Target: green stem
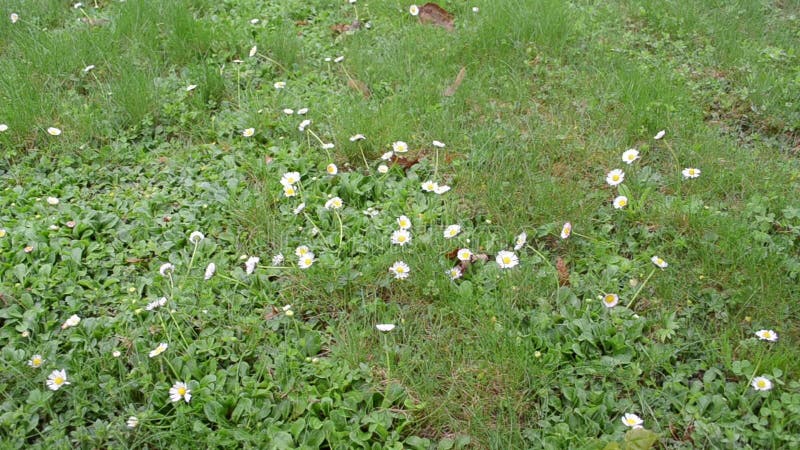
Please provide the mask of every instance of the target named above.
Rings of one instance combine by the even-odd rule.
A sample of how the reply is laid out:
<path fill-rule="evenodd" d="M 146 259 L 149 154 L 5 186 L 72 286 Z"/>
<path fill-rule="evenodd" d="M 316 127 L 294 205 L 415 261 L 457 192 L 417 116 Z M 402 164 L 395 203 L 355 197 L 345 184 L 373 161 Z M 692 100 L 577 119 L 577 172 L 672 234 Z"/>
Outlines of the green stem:
<path fill-rule="evenodd" d="M 388 338 L 384 332 L 384 347 L 386 359 L 387 369 L 387 387 L 391 376 L 390 357 L 388 345 Z"/>
<path fill-rule="evenodd" d="M 555 275 L 555 286 L 556 284 L 555 297 L 556 303 L 558 303 L 560 286 L 557 269 L 553 266 L 547 258 L 535 248 L 532 246 L 527 246 L 536 254 L 552 269 Z"/>
<path fill-rule="evenodd" d="M 335 211 L 334 209 L 334 213 L 339 223 L 339 247 L 341 247 L 343 240 L 343 223 L 341 217 L 336 209 Z"/>
<path fill-rule="evenodd" d="M 642 290 L 646 285 L 658 268 L 657 267 L 652 269 L 652 270 L 645 280 L 640 286 L 629 303 L 626 306 L 629 310 L 633 304 Z"/>
<path fill-rule="evenodd" d="M 187 278 L 192 268 L 197 249 L 199 244 L 199 239 L 198 241 L 194 243 L 194 247 L 191 255 L 189 264 L 186 273 Z"/>

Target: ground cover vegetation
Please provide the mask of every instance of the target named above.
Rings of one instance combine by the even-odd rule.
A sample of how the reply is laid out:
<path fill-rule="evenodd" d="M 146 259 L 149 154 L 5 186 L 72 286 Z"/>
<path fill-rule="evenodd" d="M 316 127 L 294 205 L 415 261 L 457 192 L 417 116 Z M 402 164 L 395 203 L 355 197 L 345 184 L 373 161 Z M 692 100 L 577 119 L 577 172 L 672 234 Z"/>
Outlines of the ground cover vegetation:
<path fill-rule="evenodd" d="M 279 448 L 670 448 L 792 448 L 800 445 L 800 372 L 798 315 L 800 146 L 800 5 L 791 1 L 442 1 L 436 6 L 389 0 L 236 0 L 112 1 L 8 0 L 0 12 L 0 324 L 0 438 L 8 448 L 187 448 L 202 442 L 211 447 Z"/>

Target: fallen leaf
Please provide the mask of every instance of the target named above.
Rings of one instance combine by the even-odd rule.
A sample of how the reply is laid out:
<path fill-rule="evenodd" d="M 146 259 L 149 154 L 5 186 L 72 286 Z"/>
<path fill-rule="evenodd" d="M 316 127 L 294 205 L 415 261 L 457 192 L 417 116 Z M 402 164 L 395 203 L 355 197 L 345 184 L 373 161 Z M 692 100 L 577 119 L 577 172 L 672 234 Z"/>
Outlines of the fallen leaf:
<path fill-rule="evenodd" d="M 443 93 L 444 96 L 449 97 L 453 96 L 463 81 L 466 74 L 466 67 L 462 66 L 454 81 L 451 85 L 447 87 Z"/>
<path fill-rule="evenodd" d="M 370 98 L 371 94 L 370 90 L 367 85 L 363 82 L 359 80 L 352 78 L 348 78 L 348 86 L 353 89 L 359 91 L 366 99 Z"/>
<path fill-rule="evenodd" d="M 336 34 L 341 34 L 346 33 L 351 31 L 355 31 L 360 29 L 362 25 L 360 21 L 356 20 L 349 24 L 345 23 L 335 24 L 329 28 Z"/>
<path fill-rule="evenodd" d="M 570 279 L 569 281 L 570 275 L 569 270 L 565 261 L 559 256 L 556 261 L 556 268 L 558 276 L 558 281 L 560 286 L 570 286 Z"/>
<path fill-rule="evenodd" d="M 145 260 L 141 258 L 129 257 L 131 258 L 127 258 L 124 260 L 128 263 L 133 264 L 139 263 L 144 261 Z"/>
<path fill-rule="evenodd" d="M 422 23 L 430 23 L 434 25 L 442 27 L 449 31 L 454 31 L 454 16 L 435 3 L 427 3 L 420 8 L 419 13 L 419 18 Z"/>
<path fill-rule="evenodd" d="M 400 166 L 405 170 L 407 170 L 412 167 L 420 161 L 420 158 L 418 157 L 414 159 L 407 158 L 394 156 L 392 160 L 395 163 Z"/>

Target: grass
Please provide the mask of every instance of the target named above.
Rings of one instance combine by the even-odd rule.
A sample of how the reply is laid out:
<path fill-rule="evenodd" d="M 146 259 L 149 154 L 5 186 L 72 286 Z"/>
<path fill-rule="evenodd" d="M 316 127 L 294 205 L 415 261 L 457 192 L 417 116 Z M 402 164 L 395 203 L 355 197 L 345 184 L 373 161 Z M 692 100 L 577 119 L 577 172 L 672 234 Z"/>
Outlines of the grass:
<path fill-rule="evenodd" d="M 3 188 L 0 228 L 3 336 L 0 423 L 11 447 L 182 447 L 203 438 L 213 446 L 299 448 L 784 448 L 796 446 L 800 423 L 797 342 L 800 213 L 790 193 L 798 189 L 797 2 L 557 1 L 440 2 L 457 17 L 454 32 L 421 23 L 396 1 L 289 0 L 92 2 L 75 9 L 63 2 L 38 0 L 8 4 L 20 21 L 0 20 L 0 110 Z M 457 264 L 446 255 L 462 246 L 489 257 L 466 266 L 462 279 L 450 280 L 444 271 Z M 519 267 L 503 270 L 492 259 L 525 231 Z M 388 242 L 400 214 L 411 218 L 412 244 L 395 247 Z M 411 167 L 379 159 L 396 140 L 409 143 Z M 70 384 L 54 392 L 42 386 L 49 372 L 66 367 Z M 299 171 L 298 197 L 285 197 L 279 179 L 289 171 Z M 168 391 L 175 381 L 188 381 L 192 401 L 170 402 Z M 307 244 L 316 255 L 312 267 L 299 270 L 295 247 Z M 386 269 L 401 259 L 412 268 L 408 280 L 395 280 Z M 625 412 L 641 415 L 646 430 L 629 430 L 619 420 Z M 371 26 L 338 35 L 330 27 L 357 19 Z M 771 392 L 756 392 L 749 383 L 762 373 L 775 383 Z M 426 179 L 453 187 L 441 196 L 419 190 Z M 626 179 L 618 188 L 604 183 L 607 172 L 624 168 Z M 453 96 L 441 95 L 463 67 L 467 74 Z M 753 334 L 762 328 L 778 331 L 778 342 L 761 342 Z M 619 157 L 626 148 L 637 148 L 642 158 L 627 166 Z M 605 309 L 597 296 L 618 293 L 620 305 Z M 255 272 L 247 273 L 241 254 L 261 257 Z M 448 240 L 441 233 L 449 224 L 461 224 L 461 234 Z M 628 207 L 616 211 L 610 203 L 619 194 L 628 196 Z M 170 348 L 155 359 L 145 356 L 162 341 Z M 697 180 L 680 176 L 686 166 L 702 169 Z M 168 306 L 148 311 L 144 306 L 164 295 Z M 25 364 L 36 353 L 47 361 L 37 370 Z M 333 195 L 345 203 L 339 211 L 323 207 Z M 165 261 L 177 266 L 172 278 L 158 273 Z M 60 328 L 73 313 L 83 318 L 77 327 Z M 187 237 L 197 229 L 207 236 L 197 247 Z M 213 260 L 218 272 L 204 281 L 204 267 Z M 558 237 L 565 221 L 575 230 L 567 240 Z M 663 271 L 650 262 L 654 254 L 670 263 Z M 306 116 L 284 114 L 283 109 L 310 108 Z M 379 322 L 398 325 L 386 334 L 374 329 Z M 336 177 L 324 173 L 329 162 L 339 166 Z M 51 125 L 64 130 L 60 137 L 46 134 Z M 125 426 L 129 415 L 140 419 L 135 429 Z"/>

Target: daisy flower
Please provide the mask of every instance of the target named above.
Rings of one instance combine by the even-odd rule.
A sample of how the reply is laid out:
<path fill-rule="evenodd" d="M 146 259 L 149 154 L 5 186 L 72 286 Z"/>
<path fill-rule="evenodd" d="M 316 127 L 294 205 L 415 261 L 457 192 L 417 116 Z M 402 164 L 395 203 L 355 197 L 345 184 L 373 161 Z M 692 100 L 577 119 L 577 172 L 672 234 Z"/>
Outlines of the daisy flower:
<path fill-rule="evenodd" d="M 8 128 L 9 128 L 7 124 L 4 124 L 0 123 L 0 132 L 4 132 L 8 130 Z"/>
<path fill-rule="evenodd" d="M 326 202 L 324 206 L 327 210 L 334 209 L 341 209 L 343 206 L 343 202 L 341 198 L 337 197 L 333 197 Z"/>
<path fill-rule="evenodd" d="M 388 151 L 381 155 L 381 160 L 382 160 L 386 161 L 391 160 L 394 155 L 394 152 L 392 151 Z"/>
<path fill-rule="evenodd" d="M 771 381 L 768 378 L 761 376 L 753 378 L 751 385 L 755 390 L 760 391 L 767 391 L 771 390 L 773 386 Z"/>
<path fill-rule="evenodd" d="M 165 277 L 170 273 L 171 273 L 175 270 L 175 266 L 173 264 L 169 263 L 165 263 L 160 266 L 159 271 L 160 275 Z"/>
<path fill-rule="evenodd" d="M 412 238 L 410 232 L 406 229 L 401 229 L 393 232 L 391 236 L 391 243 L 398 245 L 403 246 L 410 243 Z"/>
<path fill-rule="evenodd" d="M 149 357 L 152 358 L 161 354 L 166 351 L 168 347 L 168 343 L 160 343 L 156 348 L 149 352 Z"/>
<path fill-rule="evenodd" d="M 247 128 L 242 131 L 242 136 L 247 137 L 251 137 L 254 135 L 255 131 L 255 129 L 253 128 Z"/>
<path fill-rule="evenodd" d="M 58 129 L 60 128 L 53 127 L 49 127 L 47 130 L 48 134 L 49 134 L 53 136 L 58 136 L 62 134 L 62 130 Z"/>
<path fill-rule="evenodd" d="M 197 87 L 198 86 L 194 84 L 190 84 L 184 89 L 188 92 L 190 92 L 196 89 Z"/>
<path fill-rule="evenodd" d="M 162 297 L 149 303 L 145 308 L 148 312 L 162 306 L 164 306 L 167 300 L 166 297 Z"/>
<path fill-rule="evenodd" d="M 260 260 L 260 258 L 256 256 L 252 256 L 247 259 L 245 263 L 246 271 L 247 274 L 251 274 L 255 271 L 256 266 Z"/>
<path fill-rule="evenodd" d="M 352 136 L 348 139 L 352 142 L 354 142 L 366 139 L 364 135 L 362 134 L 357 134 Z"/>
<path fill-rule="evenodd" d="M 410 220 L 407 216 L 403 215 L 401 215 L 401 216 L 397 218 L 397 223 L 400 229 L 406 230 L 411 228 L 412 224 Z"/>
<path fill-rule="evenodd" d="M 286 82 L 283 81 L 279 81 L 274 83 L 274 88 L 277 89 L 282 89 L 286 87 Z"/>
<path fill-rule="evenodd" d="M 665 130 L 660 130 L 653 138 L 654 140 L 658 140 L 662 139 L 665 135 Z"/>
<path fill-rule="evenodd" d="M 409 7 L 409 13 L 413 16 L 417 16 L 419 13 L 419 9 L 417 5 L 413 4 Z"/>
<path fill-rule="evenodd" d="M 629 149 L 622 154 L 622 160 L 629 165 L 639 158 L 639 152 L 635 149 Z"/>
<path fill-rule="evenodd" d="M 308 111 L 310 109 L 306 108 L 300 108 L 297 112 L 298 115 L 305 115 Z"/>
<path fill-rule="evenodd" d="M 204 280 L 208 280 L 214 276 L 216 269 L 216 264 L 212 262 L 207 265 L 204 275 Z"/>
<path fill-rule="evenodd" d="M 306 119 L 302 121 L 301 122 L 298 127 L 298 130 L 302 132 L 307 127 L 311 124 L 311 120 L 307 119 Z"/>
<path fill-rule="evenodd" d="M 130 416 L 127 420 L 126 422 L 126 426 L 130 429 L 136 428 L 138 426 L 139 422 L 138 418 L 134 416 Z"/>
<path fill-rule="evenodd" d="M 423 191 L 430 192 L 435 192 L 438 188 L 438 184 L 431 180 L 430 180 L 423 182 L 421 186 Z"/>
<path fill-rule="evenodd" d="M 95 65 L 88 65 L 82 70 L 84 74 L 85 74 L 89 72 L 94 69 L 95 69 Z"/>
<path fill-rule="evenodd" d="M 301 203 L 293 210 L 293 214 L 296 215 L 300 214 L 305 208 L 305 202 Z"/>
<path fill-rule="evenodd" d="M 71 383 L 67 381 L 67 377 L 65 369 L 59 370 L 54 370 L 49 376 L 46 383 L 47 387 L 52 390 L 56 391 L 64 385 L 68 385 Z"/>
<path fill-rule="evenodd" d="M 454 224 L 456 225 L 451 225 L 447 226 L 443 233 L 444 237 L 448 239 L 454 237 L 460 233 L 461 229 L 460 225 Z"/>
<path fill-rule="evenodd" d="M 7 231 L 4 229 L 0 228 L 0 238 L 2 238 L 6 236 L 7 235 Z"/>
<path fill-rule="evenodd" d="M 627 204 L 629 199 L 625 196 L 617 196 L 613 201 L 613 207 L 616 209 L 620 209 L 624 208 Z"/>
<path fill-rule="evenodd" d="M 394 152 L 399 153 L 404 153 L 408 151 L 408 144 L 403 141 L 397 141 L 392 143 L 392 148 Z"/>
<path fill-rule="evenodd" d="M 336 175 L 338 172 L 338 167 L 334 164 L 332 163 L 326 166 L 326 172 L 330 175 Z"/>
<path fill-rule="evenodd" d="M 383 164 L 380 164 L 377 169 L 379 173 L 384 174 L 388 173 L 389 169 L 387 165 Z"/>
<path fill-rule="evenodd" d="M 404 279 L 408 278 L 410 272 L 410 268 L 405 262 L 401 261 L 396 261 L 388 270 L 393 273 L 396 279 Z"/>
<path fill-rule="evenodd" d="M 517 237 L 516 235 L 514 250 L 517 251 L 521 249 L 526 243 L 527 239 L 527 234 L 524 232 L 520 233 Z"/>
<path fill-rule="evenodd" d="M 604 306 L 608 308 L 611 308 L 617 305 L 619 301 L 619 298 L 617 294 L 607 294 L 603 296 L 602 301 Z"/>
<path fill-rule="evenodd" d="M 683 169 L 682 174 L 685 179 L 696 178 L 700 176 L 701 172 L 699 169 L 693 168 L 687 168 Z"/>
<path fill-rule="evenodd" d="M 301 178 L 300 173 L 295 171 L 291 172 L 284 173 L 280 181 L 281 184 L 285 186 L 293 185 L 299 182 Z"/>
<path fill-rule="evenodd" d="M 204 239 L 205 239 L 205 237 L 203 233 L 198 231 L 195 231 L 191 233 L 189 237 L 189 241 L 194 244 L 197 244 Z"/>
<path fill-rule="evenodd" d="M 10 20 L 12 23 L 12 24 L 17 22 L 19 19 L 19 15 L 16 13 L 11 13 L 10 16 Z"/>
<path fill-rule="evenodd" d="M 373 207 L 368 207 L 366 210 L 362 211 L 365 215 L 371 218 L 373 218 L 380 214 L 380 211 L 378 210 Z"/>
<path fill-rule="evenodd" d="M 459 278 L 463 275 L 462 271 L 460 267 L 457 266 L 452 268 L 445 271 L 445 272 L 451 280 L 455 280 Z"/>
<path fill-rule="evenodd" d="M 439 185 L 434 188 L 434 193 L 440 195 L 447 192 L 451 189 L 451 187 L 446 185 Z"/>
<path fill-rule="evenodd" d="M 296 187 L 292 185 L 285 185 L 283 186 L 284 196 L 287 197 L 293 197 L 297 195 Z"/>
<path fill-rule="evenodd" d="M 393 324 L 377 324 L 376 327 L 379 331 L 386 332 L 392 331 L 395 327 L 395 325 Z"/>
<path fill-rule="evenodd" d="M 336 63 L 341 63 L 346 58 L 343 56 L 338 56 L 340 57 L 336 57 L 333 61 Z"/>
<path fill-rule="evenodd" d="M 285 261 L 285 257 L 282 253 L 278 253 L 272 257 L 271 264 L 271 265 L 275 266 L 279 266 L 281 264 Z"/>
<path fill-rule="evenodd" d="M 249 57 L 252 57 L 256 55 L 257 51 L 257 46 L 254 45 L 250 50 L 249 53 Z M 277 89 L 277 86 L 276 87 Z"/>
<path fill-rule="evenodd" d="M 321 145 L 322 149 L 327 150 L 334 148 L 336 146 L 332 143 L 324 143 Z"/>
<path fill-rule="evenodd" d="M 607 174 L 606 182 L 612 186 L 616 186 L 623 182 L 625 174 L 621 169 L 614 169 Z"/>
<path fill-rule="evenodd" d="M 58 198 L 54 197 L 47 197 L 46 201 L 49 205 L 54 206 L 59 204 L 60 202 Z"/>
<path fill-rule="evenodd" d="M 191 399 L 191 391 L 184 382 L 177 382 L 170 388 L 169 392 L 170 398 L 172 402 L 177 402 L 183 399 L 187 404 Z"/>
<path fill-rule="evenodd" d="M 572 230 L 572 226 L 570 222 L 566 222 L 563 226 L 560 235 L 561 239 L 566 239 L 570 237 Z"/>
<path fill-rule="evenodd" d="M 315 259 L 315 257 L 314 253 L 310 252 L 308 252 L 299 258 L 298 263 L 298 267 L 302 269 L 306 269 L 310 267 L 314 263 Z"/>
<path fill-rule="evenodd" d="M 290 108 L 285 108 L 284 110 L 283 108 L 283 113 L 287 115 L 291 115 L 294 114 L 294 110 Z"/>
<path fill-rule="evenodd" d="M 519 261 L 517 255 L 510 251 L 506 251 L 504 250 L 497 253 L 496 261 L 499 266 L 504 269 L 508 268 L 512 268 L 518 265 Z"/>
<path fill-rule="evenodd" d="M 757 337 L 761 340 L 770 341 L 770 342 L 774 342 L 778 340 L 778 336 L 776 332 L 772 330 L 768 330 L 764 329 L 766 330 L 760 330 L 756 332 L 755 333 Z"/>
<path fill-rule="evenodd" d="M 295 255 L 299 257 L 301 257 L 305 255 L 310 252 L 310 251 L 309 247 L 305 245 L 300 245 L 302 246 L 298 246 L 295 250 Z"/>
<path fill-rule="evenodd" d="M 638 415 L 630 413 L 626 413 L 622 418 L 622 423 L 626 426 L 634 428 L 641 427 L 643 423 L 643 421 Z"/>
<path fill-rule="evenodd" d="M 446 146 L 445 144 L 439 141 L 435 140 L 433 140 L 432 143 L 432 145 L 438 148 L 445 148 Z"/>
<path fill-rule="evenodd" d="M 471 251 L 467 248 L 463 248 L 458 250 L 457 254 L 457 258 L 461 261 L 470 261 L 473 255 Z"/>
<path fill-rule="evenodd" d="M 661 269 L 668 267 L 668 263 L 661 258 L 655 255 L 651 258 L 651 262 Z"/>
<path fill-rule="evenodd" d="M 29 367 L 35 368 L 39 368 L 46 360 L 40 355 L 35 353 L 27 363 Z"/>
<path fill-rule="evenodd" d="M 62 324 L 61 328 L 64 329 L 76 326 L 80 323 L 81 319 L 78 315 L 72 315 Z"/>
<path fill-rule="evenodd" d="M 480 9 L 478 8 L 480 7 L 472 7 L 472 12 L 474 13 L 478 13 Z"/>

